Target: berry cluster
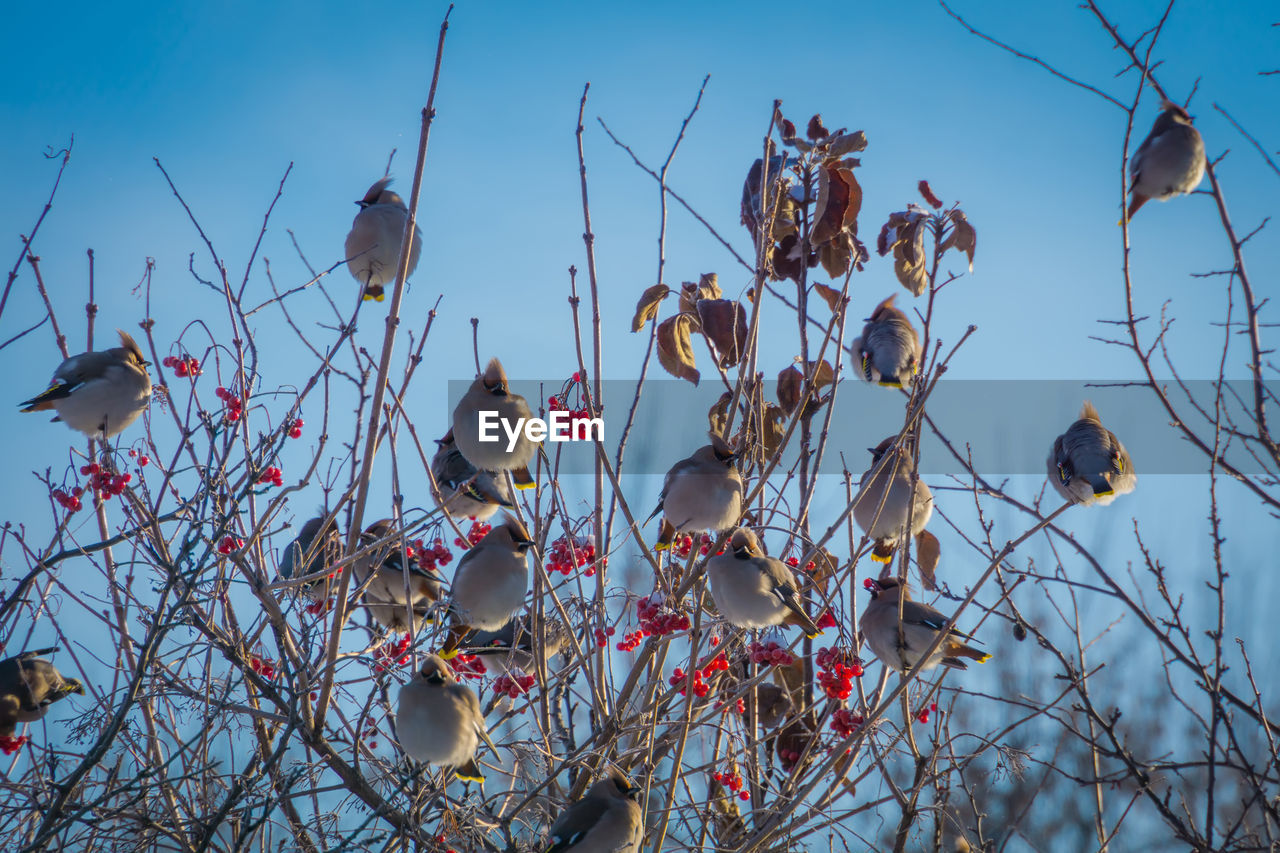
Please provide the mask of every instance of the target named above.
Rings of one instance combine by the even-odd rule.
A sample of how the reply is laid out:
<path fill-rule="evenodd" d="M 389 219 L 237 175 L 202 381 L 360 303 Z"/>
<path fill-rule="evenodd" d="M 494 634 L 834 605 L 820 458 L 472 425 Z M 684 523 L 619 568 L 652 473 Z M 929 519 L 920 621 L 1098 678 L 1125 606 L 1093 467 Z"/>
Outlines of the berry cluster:
<path fill-rule="evenodd" d="M 258 478 L 258 483 L 269 483 L 278 487 L 283 485 L 282 471 L 279 467 L 273 466 L 268 466 Z"/>
<path fill-rule="evenodd" d="M 672 551 L 674 555 L 682 559 L 687 558 L 692 551 L 693 543 L 693 537 L 688 534 L 678 535 L 672 545 Z M 714 543 L 714 539 L 706 533 L 701 533 L 699 541 L 699 552 L 700 556 L 706 556 Z M 722 554 L 723 550 L 716 554 Z"/>
<path fill-rule="evenodd" d="M 447 662 L 457 677 L 479 679 L 483 677 L 487 670 L 485 665 L 477 656 L 459 653 Z"/>
<path fill-rule="evenodd" d="M 787 557 L 786 564 L 793 569 L 798 569 L 799 565 L 798 557 Z M 810 561 L 805 564 L 804 572 L 807 574 L 812 574 L 816 566 L 815 561 Z"/>
<path fill-rule="evenodd" d="M 833 613 L 829 610 L 824 610 L 815 623 L 820 629 L 833 628 L 837 627 L 837 622 Z"/>
<path fill-rule="evenodd" d="M 607 637 L 612 636 L 615 632 L 614 626 L 606 626 L 602 628 L 598 627 L 593 630 L 594 638 L 598 648 L 604 648 L 608 646 L 608 641 Z M 619 648 L 623 648 L 620 643 Z"/>
<path fill-rule="evenodd" d="M 929 716 L 930 712 L 938 712 L 937 703 L 933 701 L 927 709 L 922 709 L 917 713 L 916 718 L 920 723 L 925 724 L 929 723 Z"/>
<path fill-rule="evenodd" d="M 739 714 L 746 714 L 746 708 L 745 699 L 739 698 L 734 704 L 730 704 L 723 702 L 716 703 L 716 709 L 726 714 L 734 710 Z"/>
<path fill-rule="evenodd" d="M 258 674 L 263 678 L 267 680 L 273 680 L 276 671 L 273 663 L 261 659 L 256 656 L 251 656 L 250 661 L 250 665 L 254 672 Z"/>
<path fill-rule="evenodd" d="M 853 734 L 855 730 L 863 724 L 864 720 L 862 716 L 853 714 L 849 709 L 839 708 L 833 713 L 830 723 L 830 728 L 842 738 L 846 738 Z"/>
<path fill-rule="evenodd" d="M 144 467 L 148 465 L 150 461 L 148 456 L 141 454 L 135 449 L 130 449 L 128 452 L 128 456 L 137 460 L 139 467 Z"/>
<path fill-rule="evenodd" d="M 662 636 L 690 629 L 690 621 L 687 615 L 666 608 L 664 598 L 658 591 L 650 596 L 637 601 L 636 606 L 640 630 L 643 636 Z"/>
<path fill-rule="evenodd" d="M 718 771 L 712 774 L 712 779 L 726 788 L 731 792 L 736 792 L 740 800 L 745 801 L 750 799 L 749 793 L 744 789 L 744 784 L 741 775 L 736 770 L 731 767 L 727 772 L 722 772 Z"/>
<path fill-rule="evenodd" d="M 240 397 L 233 394 L 222 386 L 218 386 L 215 390 L 215 395 L 223 402 L 226 409 L 223 416 L 224 422 L 228 424 L 234 423 L 241 419 L 243 415 L 244 405 L 244 400 Z"/>
<path fill-rule="evenodd" d="M 176 376 L 181 377 L 189 377 L 193 378 L 202 374 L 200 362 L 196 358 L 189 356 L 180 358 L 173 356 L 168 356 L 162 360 L 162 364 L 173 369 Z"/>
<path fill-rule="evenodd" d="M 377 726 L 371 723 L 364 733 L 364 737 L 367 743 L 368 748 L 372 749 L 376 749 L 378 746 L 377 736 L 379 733 Z"/>
<path fill-rule="evenodd" d="M 90 463 L 80 468 L 80 474 L 91 477 L 90 486 L 100 500 L 108 500 L 113 496 L 119 496 L 133 477 L 127 473 L 113 473 L 105 469 L 97 463 Z"/>
<path fill-rule="evenodd" d="M 447 844 L 447 836 L 440 834 L 435 837 L 435 842 L 443 847 Z M 456 853 L 456 851 L 452 848 L 445 848 L 442 853 Z"/>
<path fill-rule="evenodd" d="M 381 645 L 375 651 L 375 663 L 372 670 L 376 674 L 381 674 L 397 666 L 407 665 L 410 661 L 409 649 L 412 641 L 410 634 L 405 634 L 399 641 Z"/>
<path fill-rule="evenodd" d="M 324 613 L 331 609 L 334 604 L 334 598 L 328 598 L 323 600 L 314 602 L 307 605 L 304 609 L 308 614 L 319 615 Z"/>
<path fill-rule="evenodd" d="M 480 521 L 473 521 L 468 533 L 465 541 L 459 537 L 455 537 L 454 544 L 461 548 L 467 549 L 476 545 L 491 531 L 492 527 L 490 524 Z M 436 540 L 442 545 L 442 540 Z"/>
<path fill-rule="evenodd" d="M 292 439 L 297 439 L 301 437 L 304 422 L 301 418 L 297 418 L 292 423 L 287 433 L 288 437 Z"/>
<path fill-rule="evenodd" d="M 777 756 L 784 770 L 789 770 L 793 767 L 800 761 L 802 754 L 800 750 L 781 747 L 777 749 Z"/>
<path fill-rule="evenodd" d="M 787 650 L 774 641 L 769 641 L 768 643 L 752 642 L 748 649 L 753 663 L 771 666 L 788 666 L 794 663 L 795 657 Z"/>
<path fill-rule="evenodd" d="M 417 562 L 420 567 L 427 571 L 437 571 L 439 567 L 447 565 L 452 561 L 452 554 L 446 546 L 441 538 L 436 538 L 433 543 L 429 546 L 421 539 L 412 540 L 407 543 L 407 556 L 409 560 Z"/>
<path fill-rule="evenodd" d="M 859 678 L 864 674 L 860 659 L 845 649 L 824 647 L 817 652 L 816 661 L 821 671 L 818 675 L 818 682 L 828 697 L 842 701 L 848 699 L 852 694 L 852 678 Z"/>
<path fill-rule="evenodd" d="M 595 546 L 590 538 L 571 540 L 562 536 L 552 544 L 544 564 L 549 573 L 559 572 L 567 576 L 571 574 L 573 570 L 586 564 L 591 564 L 584 570 L 584 575 L 588 577 L 594 576 L 596 572 L 595 559 Z M 607 557 L 600 561 L 601 566 L 607 565 Z"/>
<path fill-rule="evenodd" d="M 537 681 L 537 674 L 528 674 L 518 671 L 515 676 L 501 675 L 494 680 L 493 687 L 497 694 L 505 694 L 510 698 L 514 699 L 528 692 Z"/>
<path fill-rule="evenodd" d="M 69 493 L 61 489 L 54 489 L 51 494 L 54 499 L 65 509 L 69 512 L 75 512 L 82 508 L 82 504 L 80 497 L 84 491 L 82 487 L 77 486 Z"/>
<path fill-rule="evenodd" d="M 233 536 L 227 535 L 219 542 L 217 549 L 219 554 L 223 555 L 227 555 L 244 547 L 244 540 Z"/>
<path fill-rule="evenodd" d="M 572 408 L 567 404 L 566 396 L 574 386 L 582 382 L 580 372 L 575 372 L 564 385 L 561 395 L 554 395 L 548 398 L 547 403 L 548 412 L 563 411 L 568 413 L 571 422 L 577 433 L 572 437 L 584 440 L 589 437 L 589 428 L 584 421 L 591 417 L 590 409 L 584 407 L 579 409 Z M 576 395 L 581 401 L 581 391 Z"/>
<path fill-rule="evenodd" d="M 678 687 L 681 695 L 687 695 L 687 674 L 682 668 L 676 667 L 669 679 L 669 684 L 673 687 Z M 710 689 L 708 684 L 704 681 L 702 671 L 695 669 L 693 673 L 693 688 L 696 698 L 705 698 Z"/>
<path fill-rule="evenodd" d="M 645 633 L 641 628 L 635 631 L 624 634 L 623 640 L 616 644 L 616 648 L 621 651 L 632 651 L 638 647 L 643 640 Z M 611 632 L 613 628 L 609 628 L 604 632 L 607 634 Z"/>
<path fill-rule="evenodd" d="M 6 755 L 10 755 L 16 752 L 29 741 L 29 737 L 25 735 L 21 736 L 12 736 L 0 737 L 0 751 Z"/>

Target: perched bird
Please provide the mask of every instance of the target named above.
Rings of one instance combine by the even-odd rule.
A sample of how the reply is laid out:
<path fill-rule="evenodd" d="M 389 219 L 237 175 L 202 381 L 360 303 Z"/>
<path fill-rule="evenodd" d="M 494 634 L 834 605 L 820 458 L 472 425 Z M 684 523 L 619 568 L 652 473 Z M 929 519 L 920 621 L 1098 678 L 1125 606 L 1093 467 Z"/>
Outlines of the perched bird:
<path fill-rule="evenodd" d="M 455 518 L 471 518 L 481 521 L 487 520 L 500 508 L 515 508 L 507 481 L 493 472 L 479 470 L 466 459 L 457 447 L 452 429 L 441 439 L 436 441 L 438 448 L 431 461 L 431 472 L 440 491 L 440 508 Z"/>
<path fill-rule="evenodd" d="M 1128 213 L 1130 220 L 1148 200 L 1167 201 L 1175 196 L 1192 192 L 1202 180 L 1206 166 L 1205 148 L 1200 134 L 1192 125 L 1190 116 L 1183 107 L 1166 100 L 1162 104 L 1162 111 L 1155 121 L 1150 132 L 1130 159 L 1131 197 Z"/>
<path fill-rule="evenodd" d="M 398 273 L 400 250 L 408 218 L 408 210 L 402 198 L 388 187 L 393 178 L 385 177 L 372 185 L 362 200 L 355 202 L 361 209 L 357 214 L 345 241 L 345 251 L 349 271 L 356 280 L 365 286 L 363 299 L 384 300 L 384 285 L 394 281 Z M 415 225 L 406 276 L 413 273 L 418 263 L 422 247 L 421 229 Z"/>
<path fill-rule="evenodd" d="M 281 556 L 279 570 L 281 577 L 287 580 L 318 573 L 337 562 L 341 556 L 343 545 L 335 520 L 330 519 L 328 524 L 324 524 L 326 516 L 321 515 L 311 519 L 304 523 L 297 537 L 287 545 Z M 318 602 L 328 600 L 333 575 L 311 581 L 302 587 L 301 591 L 310 599 Z"/>
<path fill-rule="evenodd" d="M 644 832 L 642 809 L 634 798 L 639 791 L 617 768 L 609 767 L 603 776 L 586 793 L 584 797 L 568 806 L 552 825 L 544 853 L 638 853 Z"/>
<path fill-rule="evenodd" d="M 72 428 L 91 437 L 110 438 L 128 427 L 148 407 L 152 387 L 147 368 L 149 364 L 134 339 L 124 331 L 117 330 L 122 345 L 108 350 L 87 352 L 65 359 L 54 373 L 52 384 L 41 394 L 21 404 L 23 413 L 53 409 L 58 413 L 52 421 L 62 421 Z"/>
<path fill-rule="evenodd" d="M 894 306 L 896 293 L 880 303 L 867 320 L 860 338 L 854 340 L 851 347 L 860 359 L 861 372 L 865 380 L 887 387 L 900 388 L 911 385 L 921 357 L 919 337 L 906 314 Z"/>
<path fill-rule="evenodd" d="M 911 487 L 911 478 L 915 468 L 909 444 L 906 440 L 892 449 L 895 437 L 888 437 L 869 453 L 874 457 L 871 466 L 862 476 L 858 495 L 855 499 L 854 516 L 858 524 L 874 542 L 873 559 L 884 563 L 890 562 L 910 516 L 910 537 L 918 536 L 924 529 L 932 514 L 933 506 L 931 490 L 917 477 L 914 492 Z"/>
<path fill-rule="evenodd" d="M 37 656 L 58 651 L 55 647 L 24 652 L 0 662 L 0 738 L 13 737 L 17 723 L 34 722 L 44 717 L 50 705 L 73 693 L 84 696 L 85 690 L 80 681 L 63 677 L 53 665 Z"/>
<path fill-rule="evenodd" d="M 1128 452 L 1116 436 L 1102 425 L 1098 413 L 1090 402 L 1084 401 L 1079 417 L 1065 433 L 1056 438 L 1047 460 L 1049 479 L 1060 494 L 1072 503 L 1107 505 L 1118 495 L 1130 492 L 1136 487 L 1137 476 Z"/>
<path fill-rule="evenodd" d="M 463 639 L 471 630 L 496 630 L 505 626 L 523 605 L 529 582 L 527 552 L 534 544 L 525 528 L 517 518 L 508 514 L 503 524 L 496 526 L 476 545 L 467 551 L 458 562 L 451 589 L 452 596 L 451 611 L 455 621 L 450 637 L 440 654 L 447 659 L 456 655 Z"/>
<path fill-rule="evenodd" d="M 488 734 L 478 698 L 472 690 L 457 681 L 447 664 L 435 655 L 427 655 L 419 672 L 400 689 L 395 723 L 397 737 L 403 751 L 412 758 L 425 763 L 451 767 L 460 779 L 483 782 L 485 778 L 474 757 L 480 741 L 496 752 L 496 747 Z"/>
<path fill-rule="evenodd" d="M 663 524 L 655 549 L 662 550 L 669 547 L 679 531 L 688 530 L 720 532 L 736 525 L 742 513 L 743 482 L 735 463 L 739 456 L 719 435 L 711 434 L 711 443 L 696 450 L 691 456 L 676 463 L 667 473 L 657 507 L 646 522 L 662 512 Z"/>
<path fill-rule="evenodd" d="M 538 446 L 526 436 L 522 423 L 533 416 L 525 397 L 510 392 L 507 377 L 499 359 L 492 358 L 481 375 L 477 377 L 452 413 L 452 431 L 457 448 L 468 461 L 477 468 L 486 471 L 511 471 L 516 487 L 520 489 L 532 488 L 536 484 L 528 468 Z M 483 413 L 488 425 L 488 435 L 497 436 L 495 440 L 481 441 L 481 417 Z M 508 429 L 518 431 L 513 443 L 509 436 Z"/>
<path fill-rule="evenodd" d="M 354 580 L 364 589 L 363 602 L 373 619 L 391 631 L 408 633 L 417 631 L 421 619 L 429 614 L 432 605 L 442 597 L 442 587 L 437 574 L 425 568 L 411 553 L 406 560 L 399 536 L 392 519 L 382 519 L 369 526 L 360 537 L 360 548 L 368 551 L 354 562 Z"/>
<path fill-rule="evenodd" d="M 862 614 L 861 628 L 865 641 L 879 660 L 889 667 L 904 674 L 916 665 L 924 651 L 932 644 L 948 620 L 946 616 L 928 605 L 911 601 L 909 590 L 895 578 L 883 575 L 877 580 L 867 578 L 866 585 L 873 598 Z M 921 671 L 931 669 L 939 664 L 958 669 L 967 669 L 964 657 L 984 664 L 992 656 L 962 642 L 974 638 L 952 627 L 945 639 L 928 659 Z M 898 619 L 900 598 L 902 609 L 901 624 Z"/>
<path fill-rule="evenodd" d="M 757 716 L 760 726 L 765 729 L 773 729 L 792 717 L 796 712 L 795 705 L 787 688 L 775 684 L 763 683 L 756 686 L 757 710 Z"/>
<path fill-rule="evenodd" d="M 567 639 L 567 630 L 559 619 L 545 619 L 541 626 L 541 638 L 535 638 L 535 629 L 524 619 L 516 617 L 497 630 L 475 632 L 467 638 L 463 653 L 477 656 L 485 665 L 487 671 L 510 675 L 517 670 L 530 674 L 537 672 L 539 663 L 535 656 L 538 643 L 541 643 L 541 659 L 546 661 L 558 654 Z"/>
<path fill-rule="evenodd" d="M 822 631 L 805 612 L 792 571 L 780 561 L 764 554 L 756 534 L 747 528 L 739 528 L 732 534 L 729 552 L 710 558 L 707 562 L 707 572 L 710 579 L 712 597 L 721 614 L 732 624 L 742 628 L 755 629 L 784 624 L 800 626 L 810 638 L 816 636 Z"/>

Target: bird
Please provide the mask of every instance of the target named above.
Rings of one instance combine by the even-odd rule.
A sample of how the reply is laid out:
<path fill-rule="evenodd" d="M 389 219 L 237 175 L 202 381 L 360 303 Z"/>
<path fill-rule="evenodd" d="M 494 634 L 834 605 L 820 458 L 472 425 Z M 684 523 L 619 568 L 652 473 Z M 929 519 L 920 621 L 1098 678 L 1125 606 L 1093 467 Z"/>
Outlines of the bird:
<path fill-rule="evenodd" d="M 403 751 L 412 758 L 425 763 L 453 768 L 454 773 L 462 780 L 484 782 L 484 775 L 474 758 L 481 740 L 495 753 L 497 748 L 488 734 L 478 697 L 471 689 L 457 681 L 449 667 L 439 656 L 428 654 L 417 674 L 400 688 L 395 722 L 396 736 Z"/>
<path fill-rule="evenodd" d="M 931 606 L 911 601 L 909 589 L 893 577 L 883 575 L 878 579 L 868 578 L 865 585 L 873 598 L 862 614 L 861 629 L 865 641 L 879 660 L 889 667 L 904 674 L 919 662 L 923 653 L 934 641 L 947 622 L 947 617 Z M 961 641 L 974 639 L 953 627 L 923 666 L 922 671 L 935 668 L 939 663 L 957 669 L 967 669 L 963 657 L 984 663 L 992 656 Z M 900 598 L 902 607 L 901 624 L 898 619 Z"/>
<path fill-rule="evenodd" d="M 536 657 L 539 641 L 541 645 L 541 661 L 548 661 L 560 651 L 567 639 L 567 630 L 560 620 L 552 618 L 543 620 L 540 632 L 533 628 L 528 620 L 515 617 L 497 630 L 477 631 L 469 636 L 460 652 L 478 657 L 485 665 L 487 671 L 510 675 L 517 670 L 529 674 L 537 672 L 540 660 Z M 541 634 L 540 638 L 535 639 L 535 634 Z"/>
<path fill-rule="evenodd" d="M 662 529 L 655 547 L 658 551 L 669 548 L 677 533 L 682 530 L 723 531 L 736 525 L 742 513 L 743 495 L 743 480 L 736 466 L 740 453 L 734 451 L 724 439 L 713 433 L 710 444 L 700 448 L 687 458 L 676 463 L 667 473 L 657 506 L 646 522 L 663 513 Z"/>
<path fill-rule="evenodd" d="M 775 684 L 763 683 L 756 686 L 757 716 L 760 726 L 765 729 L 773 729 L 792 717 L 796 712 L 795 704 L 788 688 Z"/>
<path fill-rule="evenodd" d="M 528 438 L 522 426 L 533 416 L 525 397 L 510 391 L 507 377 L 500 361 L 494 357 L 488 363 L 483 373 L 475 379 L 452 413 L 452 431 L 457 448 L 467 460 L 478 469 L 489 471 L 510 471 L 517 489 L 532 488 L 537 484 L 527 468 L 539 445 Z M 491 436 L 496 432 L 497 440 L 481 441 L 481 413 L 487 414 Z M 513 444 L 509 438 L 507 430 L 518 431 Z"/>
<path fill-rule="evenodd" d="M 57 647 L 22 652 L 24 653 L 0 661 L 0 739 L 13 737 L 18 723 L 34 722 L 44 717 L 50 705 L 72 694 L 85 695 L 85 690 L 80 680 L 63 677 L 53 664 L 37 656 L 57 652 Z"/>
<path fill-rule="evenodd" d="M 440 654 L 447 659 L 457 654 L 464 637 L 474 630 L 490 631 L 502 628 L 523 605 L 529 582 L 527 552 L 534 544 L 523 524 L 513 516 L 507 513 L 504 523 L 494 527 L 460 559 L 452 581 L 450 611 L 454 620 L 450 635 Z"/>
<path fill-rule="evenodd" d="M 1055 439 L 1047 461 L 1050 482 L 1064 498 L 1076 504 L 1109 505 L 1117 495 L 1129 493 L 1136 487 L 1137 477 L 1129 453 L 1115 435 L 1103 426 L 1096 408 L 1088 401 L 1084 401 L 1078 419 L 1064 433 Z"/>
<path fill-rule="evenodd" d="M 733 625 L 749 629 L 765 628 L 783 624 L 798 625 L 811 638 L 823 632 L 803 610 L 803 602 L 796 587 L 794 575 L 782 562 L 765 554 L 755 533 L 748 528 L 739 528 L 731 535 L 729 551 L 707 560 L 707 572 L 711 585 L 711 595 L 721 614 Z"/>
<path fill-rule="evenodd" d="M 360 547 L 365 553 L 354 562 L 354 579 L 363 591 L 363 603 L 374 620 L 391 631 L 406 633 L 416 632 L 422 619 L 430 615 L 431 606 L 443 596 L 441 581 L 433 572 L 423 567 L 411 550 L 406 560 L 399 533 L 391 519 L 382 519 L 371 524 L 360 537 Z"/>
<path fill-rule="evenodd" d="M 457 447 L 451 428 L 442 439 L 436 441 L 438 448 L 431 461 L 431 472 L 440 492 L 438 506 L 454 518 L 471 518 L 481 522 L 487 520 L 500 508 L 514 508 L 513 498 L 505 478 L 497 476 L 494 472 L 479 470 L 466 459 Z"/>
<path fill-rule="evenodd" d="M 869 451 L 874 460 L 862 477 L 853 513 L 858 524 L 874 542 L 872 560 L 887 563 L 891 560 L 910 514 L 910 535 L 914 537 L 923 531 L 933 512 L 933 500 L 929 487 L 917 477 L 914 492 L 911 488 L 911 480 L 915 467 L 908 440 L 893 446 L 896 437 L 889 437 Z"/>
<path fill-rule="evenodd" d="M 281 556 L 279 567 L 280 576 L 287 580 L 318 573 L 336 563 L 341 557 L 343 545 L 335 520 L 331 519 L 325 524 L 326 514 L 310 519 L 304 523 L 297 537 L 287 545 Z M 333 574 L 310 581 L 301 588 L 302 593 L 313 601 L 320 602 L 328 599 Z"/>
<path fill-rule="evenodd" d="M 375 182 L 362 199 L 355 202 L 360 208 L 345 241 L 345 254 L 349 271 L 353 277 L 364 286 L 363 300 L 383 301 L 385 294 L 384 285 L 395 281 L 398 272 L 400 251 L 409 214 L 405 203 L 397 193 L 389 189 L 392 178 L 388 176 Z M 420 257 L 422 246 L 422 232 L 415 224 L 406 277 L 414 272 Z"/>
<path fill-rule="evenodd" d="M 902 388 L 910 385 L 917 370 L 921 355 L 919 337 L 906 314 L 894 306 L 896 293 L 881 302 L 867 319 L 861 337 L 854 340 L 850 348 L 860 359 L 862 377 L 869 382 L 875 382 L 884 387 Z"/>
<path fill-rule="evenodd" d="M 49 388 L 37 396 L 20 404 L 24 413 L 54 409 L 58 414 L 51 420 L 64 422 L 70 427 L 90 437 L 111 438 L 132 424 L 149 404 L 152 388 L 151 381 L 147 368 L 150 364 L 133 338 L 122 330 L 117 330 L 122 346 L 102 351 L 90 351 L 66 358 L 56 370 Z"/>
<path fill-rule="evenodd" d="M 1131 199 L 1127 216 L 1131 219 L 1146 202 L 1152 199 L 1166 201 L 1178 195 L 1190 193 L 1201 183 L 1206 167 L 1205 147 L 1201 135 L 1192 124 L 1191 117 L 1184 108 L 1167 100 L 1161 100 L 1162 111 L 1155 120 L 1151 130 L 1130 159 Z"/>
<path fill-rule="evenodd" d="M 609 767 L 580 800 L 569 805 L 552 824 L 544 853 L 637 853 L 643 840 L 644 830 L 642 810 L 634 798 L 639 792 L 628 778 L 614 767 Z"/>

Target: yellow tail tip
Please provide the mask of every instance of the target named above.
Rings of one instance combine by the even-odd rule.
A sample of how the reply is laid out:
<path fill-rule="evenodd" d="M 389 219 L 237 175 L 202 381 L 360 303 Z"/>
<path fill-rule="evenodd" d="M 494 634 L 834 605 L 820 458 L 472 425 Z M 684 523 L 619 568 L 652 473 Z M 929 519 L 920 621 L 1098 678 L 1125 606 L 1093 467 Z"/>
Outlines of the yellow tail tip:
<path fill-rule="evenodd" d="M 519 490 L 524 490 L 531 489 L 536 487 L 536 481 L 532 481 L 524 483 L 515 482 L 515 487 Z"/>
<path fill-rule="evenodd" d="M 443 660 L 451 660 L 459 654 L 460 649 L 443 649 L 443 648 L 436 653 Z"/>
<path fill-rule="evenodd" d="M 455 771 L 455 774 L 457 778 L 463 781 L 479 783 L 484 783 L 486 778 L 482 775 L 467 773 L 466 774 Z"/>
<path fill-rule="evenodd" d="M 806 637 L 811 640 L 816 638 L 820 636 L 824 633 L 821 629 L 816 633 L 806 633 Z"/>
<path fill-rule="evenodd" d="M 1095 490 L 1093 493 L 1094 497 L 1102 497 L 1111 496 L 1115 494 L 1114 490 L 1110 488 L 1100 491 Z"/>
<path fill-rule="evenodd" d="M 989 653 L 984 653 L 982 657 L 977 659 L 977 663 L 985 663 L 989 661 L 993 656 Z"/>
<path fill-rule="evenodd" d="M 892 558 L 892 554 L 883 556 L 872 552 L 871 559 L 876 562 L 887 564 L 891 562 Z"/>
<path fill-rule="evenodd" d="M 654 551 L 664 551 L 670 549 L 672 543 L 668 542 L 662 542 L 660 541 L 654 544 Z"/>
<path fill-rule="evenodd" d="M 890 381 L 880 380 L 878 383 L 879 386 L 884 387 L 901 389 L 903 384 L 899 381 Z"/>

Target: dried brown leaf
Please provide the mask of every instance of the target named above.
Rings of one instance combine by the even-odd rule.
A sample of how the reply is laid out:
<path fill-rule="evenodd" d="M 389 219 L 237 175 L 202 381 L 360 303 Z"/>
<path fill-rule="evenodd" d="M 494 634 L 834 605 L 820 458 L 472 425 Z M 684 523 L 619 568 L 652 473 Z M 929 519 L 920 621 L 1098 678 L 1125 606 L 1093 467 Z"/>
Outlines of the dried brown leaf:
<path fill-rule="evenodd" d="M 815 114 L 809 121 L 806 130 L 806 136 L 811 140 L 816 142 L 824 139 L 830 135 L 830 133 L 823 124 L 820 114 Z"/>
<path fill-rule="evenodd" d="M 663 284 L 657 284 L 646 289 L 641 296 L 638 302 L 632 324 L 632 332 L 638 332 L 651 320 L 656 318 L 660 303 L 671 293 L 670 288 Z"/>
<path fill-rule="evenodd" d="M 931 189 L 927 180 L 921 180 L 918 185 L 918 189 L 925 201 L 935 209 L 941 209 L 943 205 L 942 201 L 938 199 Z"/>
<path fill-rule="evenodd" d="M 848 298 L 842 296 L 841 291 L 826 285 L 818 283 L 814 285 L 814 290 L 827 304 L 832 313 L 837 313 L 840 307 L 848 302 Z"/>
<path fill-rule="evenodd" d="M 722 292 L 718 285 L 718 275 L 714 273 L 708 273 L 700 276 L 699 280 L 696 284 L 692 282 L 684 282 L 682 285 L 679 303 L 680 312 L 697 316 L 697 303 L 704 299 L 718 299 L 722 296 Z"/>
<path fill-rule="evenodd" d="M 843 157 L 848 154 L 865 150 L 867 146 L 867 139 L 865 133 L 860 130 L 856 132 L 838 135 L 830 144 L 828 151 L 830 156 L 836 158 Z"/>
<path fill-rule="evenodd" d="M 720 356 L 719 363 L 722 368 L 732 367 L 740 362 L 746 346 L 747 333 L 746 311 L 737 301 L 724 299 L 700 299 L 696 306 L 703 332 L 711 342 Z"/>
<path fill-rule="evenodd" d="M 941 251 L 954 248 L 963 252 L 967 255 L 969 262 L 969 272 L 973 273 L 973 262 L 976 246 L 976 231 L 967 219 L 966 215 L 958 208 L 947 213 L 953 226 L 951 232 L 941 245 Z"/>
<path fill-rule="evenodd" d="M 727 421 L 727 415 L 732 396 L 731 392 L 725 391 L 708 412 L 709 430 L 712 434 L 719 435 L 723 434 Z"/>
<path fill-rule="evenodd" d="M 780 448 L 786 432 L 785 426 L 787 418 L 787 414 L 780 406 L 769 404 L 765 409 L 763 417 L 761 443 L 765 450 L 767 459 L 777 453 Z"/>
<path fill-rule="evenodd" d="M 938 538 L 924 529 L 916 538 L 916 554 L 922 582 L 925 589 L 935 592 L 937 588 L 935 572 L 940 559 L 940 544 Z"/>
<path fill-rule="evenodd" d="M 777 393 L 778 402 L 785 411 L 789 414 L 794 411 L 800 400 L 800 394 L 803 383 L 803 377 L 798 369 L 794 366 L 789 366 L 780 372 L 778 376 Z"/>
<path fill-rule="evenodd" d="M 815 223 L 811 236 L 811 245 L 818 246 L 830 241 L 846 229 L 857 233 L 856 220 L 862 206 L 863 192 L 850 168 L 827 166 L 819 170 L 819 189 L 815 209 Z"/>
<path fill-rule="evenodd" d="M 658 354 L 660 364 L 672 375 L 689 381 L 697 386 L 700 376 L 695 366 L 694 352 L 691 341 L 691 332 L 694 318 L 688 314 L 681 313 L 668 318 L 659 324 L 657 332 Z"/>
<path fill-rule="evenodd" d="M 895 273 L 904 287 L 918 297 L 928 286 L 928 274 L 925 263 L 924 238 L 929 216 L 924 210 L 911 204 L 906 211 L 892 213 L 880 232 L 877 242 L 878 254 L 885 255 L 892 251 L 895 263 Z"/>

